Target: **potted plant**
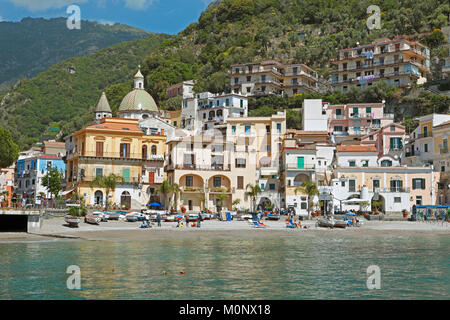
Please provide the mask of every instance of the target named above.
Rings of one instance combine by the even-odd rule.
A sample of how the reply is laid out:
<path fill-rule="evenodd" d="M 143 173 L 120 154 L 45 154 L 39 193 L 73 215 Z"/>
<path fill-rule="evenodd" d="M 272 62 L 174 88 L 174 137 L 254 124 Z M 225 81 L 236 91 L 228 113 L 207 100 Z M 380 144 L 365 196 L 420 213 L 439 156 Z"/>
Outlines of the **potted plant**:
<path fill-rule="evenodd" d="M 402 212 L 403 216 L 403 218 L 406 218 L 404 219 L 408 218 L 409 213 L 408 212 L 405 208 Z"/>

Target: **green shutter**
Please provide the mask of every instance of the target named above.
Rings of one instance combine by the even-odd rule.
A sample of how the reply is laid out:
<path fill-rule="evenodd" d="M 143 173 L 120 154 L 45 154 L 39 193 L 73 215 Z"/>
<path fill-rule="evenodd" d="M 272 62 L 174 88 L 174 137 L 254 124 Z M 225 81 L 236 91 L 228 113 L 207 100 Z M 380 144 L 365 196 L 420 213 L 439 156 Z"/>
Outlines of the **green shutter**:
<path fill-rule="evenodd" d="M 123 169 L 123 178 L 124 182 L 130 182 L 130 169 Z"/>
<path fill-rule="evenodd" d="M 298 169 L 304 169 L 304 157 L 298 157 Z"/>

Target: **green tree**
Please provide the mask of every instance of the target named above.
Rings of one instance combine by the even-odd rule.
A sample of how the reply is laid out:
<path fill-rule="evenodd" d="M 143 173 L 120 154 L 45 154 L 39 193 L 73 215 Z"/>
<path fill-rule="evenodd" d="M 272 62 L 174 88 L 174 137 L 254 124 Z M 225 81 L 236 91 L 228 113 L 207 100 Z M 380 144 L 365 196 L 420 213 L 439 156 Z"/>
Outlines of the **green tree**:
<path fill-rule="evenodd" d="M 223 193 L 221 193 L 216 195 L 217 200 L 218 200 L 216 204 L 217 210 L 219 212 L 220 212 L 223 206 L 224 202 L 229 196 L 230 195 Z"/>
<path fill-rule="evenodd" d="M 109 193 L 114 192 L 118 183 L 122 182 L 123 178 L 114 174 L 111 174 L 107 176 L 96 176 L 96 177 L 90 184 L 91 189 L 96 188 L 100 188 L 105 190 L 106 199 L 105 204 L 105 210 L 108 211 L 109 199 Z"/>
<path fill-rule="evenodd" d="M 248 184 L 246 187 L 245 197 L 250 197 L 252 201 L 252 212 L 255 212 L 256 210 L 256 201 L 258 196 L 262 191 L 259 185 L 255 184 L 256 185 Z"/>
<path fill-rule="evenodd" d="M 170 182 L 166 180 L 164 180 L 159 189 L 159 191 L 164 197 L 165 209 L 168 209 L 168 202 L 169 194 L 171 194 L 175 195 L 176 200 L 175 201 L 175 210 L 177 210 L 176 208 L 178 205 L 178 198 L 182 191 L 179 186 L 178 184 L 170 184 Z"/>
<path fill-rule="evenodd" d="M 306 182 L 302 184 L 304 185 L 295 188 L 295 193 L 296 195 L 299 191 L 300 192 L 307 195 L 308 197 L 308 219 L 310 219 L 312 203 L 312 198 L 313 196 L 319 194 L 318 189 L 316 183 L 312 182 Z"/>
<path fill-rule="evenodd" d="M 62 190 L 62 185 L 61 185 L 63 178 L 63 174 L 56 168 L 51 168 L 47 173 L 42 179 L 42 185 L 47 188 L 47 192 L 48 192 L 55 197 L 59 194 L 58 193 Z"/>
<path fill-rule="evenodd" d="M 6 168 L 10 166 L 18 159 L 19 153 L 19 147 L 15 144 L 13 139 L 9 131 L 5 129 L 0 127 L 0 168 Z"/>

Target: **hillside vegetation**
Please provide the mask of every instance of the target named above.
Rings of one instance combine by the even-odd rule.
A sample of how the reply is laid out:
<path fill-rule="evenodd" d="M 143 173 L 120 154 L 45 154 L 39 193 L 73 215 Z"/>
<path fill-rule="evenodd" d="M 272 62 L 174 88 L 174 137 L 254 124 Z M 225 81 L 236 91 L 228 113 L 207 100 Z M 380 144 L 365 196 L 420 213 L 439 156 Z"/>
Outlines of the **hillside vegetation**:
<path fill-rule="evenodd" d="M 16 85 L 14 89 L 0 97 L 0 124 L 10 130 L 17 144 L 23 149 L 38 141 L 43 137 L 49 134 L 56 125 L 63 130 L 63 134 L 70 133 L 88 123 L 93 119 L 93 110 L 103 90 L 107 90 L 112 101 L 116 102 L 123 97 L 122 93 L 132 89 L 132 79 L 137 70 L 138 65 L 142 63 L 143 58 L 160 45 L 169 36 L 156 34 L 149 37 L 119 44 L 100 50 L 88 56 L 68 59 L 53 66 L 31 79 L 23 79 Z M 68 71 L 74 69 L 74 74 Z M 118 106 L 112 104 L 113 108 Z M 115 97 L 116 93 L 120 97 Z"/>
<path fill-rule="evenodd" d="M 284 63 L 295 62 L 304 63 L 316 69 L 321 77 L 320 81 L 326 83 L 332 66 L 329 60 L 336 57 L 339 49 L 356 46 L 356 42 L 367 43 L 378 38 L 405 35 L 421 41 L 430 46 L 432 56 L 442 57 L 447 54 L 446 41 L 439 28 L 447 25 L 450 12 L 450 5 L 447 0 L 428 0 L 422 1 L 406 0 L 238 0 L 224 0 L 214 2 L 201 16 L 198 22 L 192 24 L 176 36 L 163 42 L 161 48 L 153 52 L 145 61 L 144 70 L 150 92 L 161 105 L 165 104 L 165 89 L 170 85 L 184 80 L 197 79 L 196 91 L 224 92 L 229 81 L 227 74 L 231 64 L 276 59 Z M 337 93 L 329 93 L 321 95 L 306 95 L 292 99 L 273 98 L 260 101 L 253 99 L 250 103 L 250 109 L 258 109 L 268 100 L 272 105 L 265 105 L 273 110 L 284 106 L 301 107 L 301 102 L 306 97 L 322 97 L 328 100 L 356 102 L 369 98 L 379 103 L 384 97 L 390 106 L 403 105 L 399 113 L 410 112 L 412 116 L 428 112 L 433 109 L 432 103 L 439 103 L 435 111 L 448 112 L 449 97 L 436 95 L 424 91 L 411 96 L 409 91 L 401 92 L 381 84 L 365 92 L 356 89 L 345 95 Z M 377 5 L 381 8 L 382 29 L 370 31 L 366 26 L 368 5 Z M 408 109 L 406 104 L 415 106 Z"/>
<path fill-rule="evenodd" d="M 50 66 L 69 58 L 88 55 L 100 49 L 122 42 L 150 36 L 150 32 L 119 24 L 112 25 L 104 25 L 89 21 L 82 21 L 80 30 L 69 30 L 66 25 L 66 18 L 47 19 L 39 18 L 25 18 L 18 22 L 0 22 L 0 90 L 4 90 L 22 78 L 30 78 L 45 70 Z"/>

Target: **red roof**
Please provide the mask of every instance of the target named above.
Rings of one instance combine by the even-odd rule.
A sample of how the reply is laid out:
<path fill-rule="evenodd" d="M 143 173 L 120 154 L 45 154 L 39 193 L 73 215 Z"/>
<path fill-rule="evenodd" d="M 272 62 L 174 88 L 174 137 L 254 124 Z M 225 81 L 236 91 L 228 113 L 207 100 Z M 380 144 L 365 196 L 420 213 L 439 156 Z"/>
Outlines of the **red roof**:
<path fill-rule="evenodd" d="M 85 129 L 106 130 L 121 131 L 143 133 L 139 128 L 137 124 L 119 123 L 111 123 L 105 122 L 107 123 L 102 123 L 89 126 Z"/>

